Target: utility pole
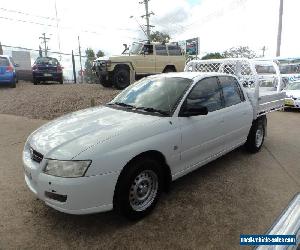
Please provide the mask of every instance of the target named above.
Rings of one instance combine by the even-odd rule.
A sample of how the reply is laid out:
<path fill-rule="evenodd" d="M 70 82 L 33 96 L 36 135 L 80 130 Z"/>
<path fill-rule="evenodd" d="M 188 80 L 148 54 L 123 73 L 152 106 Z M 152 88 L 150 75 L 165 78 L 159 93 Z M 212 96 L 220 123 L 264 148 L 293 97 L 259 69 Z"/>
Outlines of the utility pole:
<path fill-rule="evenodd" d="M 78 42 L 79 50 L 80 64 L 80 69 L 81 83 L 83 83 L 83 77 L 82 62 L 81 50 L 80 39 L 78 35 Z"/>
<path fill-rule="evenodd" d="M 75 60 L 73 50 L 72 51 L 72 65 L 73 71 L 74 83 L 76 84 L 77 83 L 76 79 L 76 75 Z"/>
<path fill-rule="evenodd" d="M 277 57 L 280 56 L 281 40 L 282 28 L 282 24 L 283 8 L 283 0 L 280 0 L 279 15 L 278 31 L 277 40 L 277 46 L 276 55 Z"/>
<path fill-rule="evenodd" d="M 265 55 L 265 51 L 267 50 L 265 45 L 264 47 L 263 45 L 262 49 L 262 53 L 263 51 L 262 57 L 266 56 Z"/>
<path fill-rule="evenodd" d="M 47 56 L 48 46 L 47 45 L 47 41 L 51 39 L 47 37 L 46 38 L 46 33 L 42 33 L 42 37 L 39 37 L 39 39 L 42 39 L 42 43 L 44 43 L 45 55 L 46 56 Z"/>
<path fill-rule="evenodd" d="M 149 9 L 148 2 L 151 0 L 143 0 L 143 1 L 138 3 L 146 5 L 145 6 L 145 8 L 146 14 L 141 16 L 143 19 L 145 16 L 146 20 L 146 27 L 147 37 L 150 42 L 150 28 L 155 26 L 150 25 L 150 21 L 149 18 L 152 14 L 153 15 L 155 14 L 151 11 L 149 14 Z"/>
<path fill-rule="evenodd" d="M 56 22 L 57 30 L 58 44 L 59 52 L 61 53 L 61 46 L 60 38 L 59 23 L 57 8 L 57 5 L 56 0 L 55 1 L 55 6 Z M 61 62 L 62 58 L 61 54 L 60 55 L 59 56 Z"/>

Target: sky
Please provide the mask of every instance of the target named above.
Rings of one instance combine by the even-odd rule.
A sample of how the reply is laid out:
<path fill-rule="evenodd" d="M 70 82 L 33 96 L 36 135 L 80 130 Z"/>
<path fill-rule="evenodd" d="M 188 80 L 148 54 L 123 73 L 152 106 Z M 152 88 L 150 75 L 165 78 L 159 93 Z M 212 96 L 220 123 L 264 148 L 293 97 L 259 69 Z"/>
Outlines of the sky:
<path fill-rule="evenodd" d="M 69 0 L 56 0 L 58 23 L 56 19 L 55 0 L 12 0 L 8 1 L 1 1 L 0 12 L 0 43 L 7 45 L 18 46 L 37 49 L 40 44 L 39 38 L 44 31 L 49 38 L 49 50 L 69 53 L 73 50 L 78 52 L 78 35 L 80 39 L 83 52 L 89 46 L 96 51 L 102 49 L 107 55 L 118 54 L 122 52 L 124 43 L 130 44 L 135 40 L 146 39 L 138 24 L 144 24 L 146 20 L 139 17 L 145 13 L 144 5 L 139 4 L 140 0 L 112 0 L 108 1 L 98 0 L 73 1 Z M 170 33 L 172 40 L 177 41 L 196 37 L 200 37 L 200 54 L 204 55 L 210 52 L 220 52 L 235 46 L 248 46 L 258 54 L 262 55 L 262 46 L 266 47 L 266 57 L 275 57 L 278 19 L 279 0 L 151 0 L 148 8 L 156 14 L 151 16 L 150 23 L 156 27 L 152 29 Z M 300 0 L 284 0 L 283 28 L 281 54 L 283 56 L 300 56 L 300 37 L 297 18 L 300 7 Z"/>

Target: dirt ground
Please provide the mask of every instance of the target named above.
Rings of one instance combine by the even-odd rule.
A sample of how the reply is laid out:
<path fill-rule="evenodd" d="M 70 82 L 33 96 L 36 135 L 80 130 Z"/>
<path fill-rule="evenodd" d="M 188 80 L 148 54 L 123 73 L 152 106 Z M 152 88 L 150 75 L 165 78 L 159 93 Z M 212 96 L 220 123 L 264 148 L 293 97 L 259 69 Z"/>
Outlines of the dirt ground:
<path fill-rule="evenodd" d="M 70 112 L 89 107 L 94 103 L 98 105 L 106 103 L 113 99 L 120 91 L 110 88 L 105 88 L 98 84 L 51 84 L 33 85 L 33 83 L 20 81 L 17 85 L 16 90 L 8 87 L 0 87 L 0 113 L 7 114 L 11 114 L 23 116 L 36 119 L 45 119 L 49 120 Z"/>
<path fill-rule="evenodd" d="M 274 112 L 268 116 L 268 136 L 261 151 L 256 154 L 250 154 L 240 148 L 196 171 L 174 182 L 170 192 L 162 196 L 153 214 L 138 222 L 130 222 L 112 212 L 81 216 L 63 214 L 48 207 L 41 201 L 36 199 L 25 185 L 21 157 L 24 142 L 29 134 L 46 121 L 36 120 L 18 116 L 0 114 L 0 198 L 0 249 L 192 249 L 239 249 L 239 234 L 264 234 L 276 218 L 300 189 L 300 139 L 299 134 L 300 112 Z M 61 98 L 54 89 L 64 90 L 63 96 L 73 97 L 77 95 L 83 98 L 90 95 L 109 99 L 114 91 L 103 89 L 99 86 L 28 86 L 24 84 L 13 90 L 0 87 L 0 113 L 14 113 L 20 115 L 50 118 L 74 109 L 54 110 L 55 105 L 48 106 L 53 99 L 58 106 Z M 28 106 L 25 113 L 3 106 L 5 97 L 8 107 L 11 99 L 20 97 L 16 101 L 18 109 L 22 109 L 22 102 Z M 40 98 L 48 100 L 42 107 L 36 107 Z M 24 92 L 29 92 L 33 95 L 30 101 L 25 100 Z M 43 116 L 43 109 L 54 114 Z M 82 100 L 82 105 L 88 105 L 87 100 Z M 85 94 L 81 89 L 88 89 Z"/>

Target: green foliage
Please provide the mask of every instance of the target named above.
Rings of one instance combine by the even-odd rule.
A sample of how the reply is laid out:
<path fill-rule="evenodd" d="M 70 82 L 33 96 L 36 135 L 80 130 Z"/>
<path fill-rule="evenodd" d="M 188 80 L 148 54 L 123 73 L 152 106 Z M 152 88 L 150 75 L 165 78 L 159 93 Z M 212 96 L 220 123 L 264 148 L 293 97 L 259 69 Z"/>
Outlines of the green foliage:
<path fill-rule="evenodd" d="M 150 40 L 153 42 L 167 43 L 169 42 L 171 38 L 169 34 L 165 33 L 166 32 L 155 31 L 150 34 Z"/>
<path fill-rule="evenodd" d="M 0 41 L 0 55 L 3 55 L 3 51 L 2 46 Z"/>
<path fill-rule="evenodd" d="M 226 58 L 248 58 L 250 59 L 256 57 L 256 53 L 247 46 L 241 46 L 239 47 L 233 47 L 225 51 L 224 51 L 222 55 Z"/>
<path fill-rule="evenodd" d="M 96 58 L 93 49 L 89 48 L 87 48 L 85 52 L 86 56 L 85 66 L 84 73 L 85 82 L 90 83 L 96 83 L 97 79 L 97 77 L 96 76 L 92 70 L 93 62 Z"/>
<path fill-rule="evenodd" d="M 221 59 L 225 57 L 220 53 L 219 52 L 215 52 L 213 53 L 209 53 L 202 57 L 202 60 L 215 59 Z"/>
<path fill-rule="evenodd" d="M 105 55 L 103 51 L 101 50 L 99 50 L 96 55 L 98 59 L 98 57 L 103 57 Z"/>

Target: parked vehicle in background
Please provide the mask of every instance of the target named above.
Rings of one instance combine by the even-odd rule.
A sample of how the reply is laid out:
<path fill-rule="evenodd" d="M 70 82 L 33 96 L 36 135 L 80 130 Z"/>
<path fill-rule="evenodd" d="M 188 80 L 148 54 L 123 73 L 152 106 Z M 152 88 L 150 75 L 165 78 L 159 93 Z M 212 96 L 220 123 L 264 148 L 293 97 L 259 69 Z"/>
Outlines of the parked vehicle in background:
<path fill-rule="evenodd" d="M 278 65 L 280 73 L 282 78 L 283 84 L 282 86 L 285 87 L 290 83 L 296 81 L 300 80 L 300 58 L 295 57 L 295 58 L 276 57 L 276 58 L 269 59 L 263 58 L 259 58 L 256 60 L 266 61 L 270 61 L 270 60 L 274 62 Z"/>
<path fill-rule="evenodd" d="M 287 87 L 282 91 L 285 92 L 287 97 L 285 99 L 285 107 L 288 108 L 300 108 L 300 81 L 296 81 L 287 85 Z"/>
<path fill-rule="evenodd" d="M 11 56 L 0 55 L 0 84 L 3 85 L 8 85 L 13 88 L 15 88 L 18 80 L 17 78 L 16 67 L 18 67 L 18 64 L 15 64 Z"/>
<path fill-rule="evenodd" d="M 41 57 L 37 58 L 33 66 L 32 65 L 32 70 L 33 82 L 35 86 L 41 82 L 50 81 L 60 82 L 58 83 L 63 84 L 63 69 L 59 62 L 56 58 L 48 57 Z"/>
<path fill-rule="evenodd" d="M 32 133 L 26 141 L 23 153 L 25 180 L 29 189 L 48 205 L 62 212 L 74 214 L 85 214 L 106 211 L 113 209 L 132 219 L 139 219 L 151 212 L 155 206 L 163 190 L 168 188 L 171 182 L 244 144 L 251 153 L 258 152 L 262 147 L 266 133 L 267 118 L 265 114 L 283 106 L 283 100 L 275 99 L 263 108 L 256 106 L 258 99 L 250 99 L 246 90 L 235 76 L 222 73 L 180 72 L 148 76 L 133 84 L 120 93 L 116 98 L 105 106 L 87 109 L 70 114 L 48 123 Z"/>
<path fill-rule="evenodd" d="M 174 72 L 179 72 L 183 71 L 185 64 L 185 57 L 182 52 L 180 47 L 176 44 L 167 44 L 143 42 L 134 42 L 129 50 L 124 51 L 122 55 L 106 57 L 99 57 L 94 62 L 93 68 L 101 84 L 106 87 L 114 86 L 118 89 L 124 89 L 138 78 L 149 75 L 161 73 Z"/>

